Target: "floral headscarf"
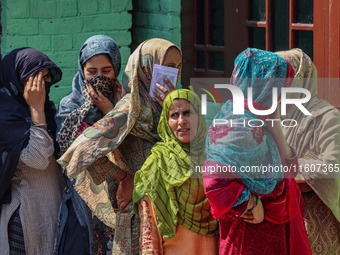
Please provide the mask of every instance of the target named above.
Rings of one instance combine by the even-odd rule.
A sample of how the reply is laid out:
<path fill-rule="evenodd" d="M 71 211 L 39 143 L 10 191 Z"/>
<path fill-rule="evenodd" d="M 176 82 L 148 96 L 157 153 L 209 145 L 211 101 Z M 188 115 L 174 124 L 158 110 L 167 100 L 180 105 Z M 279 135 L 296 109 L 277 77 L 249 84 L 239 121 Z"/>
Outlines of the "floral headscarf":
<path fill-rule="evenodd" d="M 289 222 L 289 249 L 291 254 L 309 254 L 310 249 L 301 214 L 304 203 L 300 192 L 293 176 L 289 171 L 273 171 L 263 172 L 254 170 L 244 171 L 245 167 L 256 167 L 261 170 L 265 166 L 280 169 L 286 165 L 285 160 L 281 156 L 274 140 L 265 124 L 261 127 L 253 127 L 248 124 L 244 126 L 237 125 L 232 128 L 229 123 L 216 128 L 212 126 L 209 129 L 207 143 L 207 160 L 204 166 L 211 166 L 215 165 L 226 166 L 228 170 L 233 169 L 225 174 L 207 174 L 204 179 L 205 191 L 211 205 L 213 216 L 219 217 L 227 213 L 231 208 L 249 200 L 250 192 L 261 196 L 265 214 L 264 218 L 272 223 L 281 224 Z M 241 89 L 245 96 L 245 106 L 246 110 L 244 115 L 232 115 L 232 101 L 225 103 L 221 111 L 215 118 L 228 120 L 235 119 L 240 123 L 251 119 L 259 121 L 265 117 L 252 114 L 247 107 L 247 102 L 252 99 L 246 94 L 248 86 L 253 89 L 253 100 L 256 109 L 268 109 L 272 104 L 272 87 L 278 88 L 278 98 L 282 87 L 290 86 L 295 73 L 290 64 L 283 58 L 277 54 L 257 49 L 249 48 L 236 57 L 232 83 Z"/>
<path fill-rule="evenodd" d="M 294 73 L 289 64 L 280 56 L 269 52 L 250 48 L 241 53 L 235 60 L 235 67 L 232 76 L 232 84 L 241 89 L 245 97 L 245 106 L 246 110 L 244 115 L 233 115 L 233 103 L 231 100 L 225 103 L 220 112 L 214 118 L 229 120 L 233 119 L 234 123 L 243 123 L 245 120 L 245 125 L 235 124 L 232 126 L 230 120 L 228 124 L 218 125 L 209 127 L 207 142 L 207 161 L 215 161 L 227 166 L 234 166 L 238 170 L 246 166 L 259 166 L 263 165 L 267 166 L 280 167 L 282 163 L 280 155 L 274 140 L 265 128 L 265 122 L 263 127 L 254 127 L 255 121 L 252 122 L 251 126 L 247 124 L 249 120 L 257 120 L 257 123 L 261 123 L 262 116 L 258 116 L 252 113 L 247 109 L 248 95 L 248 87 L 252 88 L 253 94 L 252 100 L 256 109 L 269 109 L 273 102 L 272 88 L 278 88 L 278 96 L 279 98 L 281 88 L 290 84 L 286 77 L 293 77 Z M 260 194 L 267 194 L 273 191 L 276 185 L 284 177 L 282 173 L 268 173 L 263 180 L 262 172 L 246 172 L 238 171 L 237 174 L 243 180 L 245 187 L 241 195 L 235 204 L 236 205 L 248 200 L 250 192 L 250 190 Z"/>

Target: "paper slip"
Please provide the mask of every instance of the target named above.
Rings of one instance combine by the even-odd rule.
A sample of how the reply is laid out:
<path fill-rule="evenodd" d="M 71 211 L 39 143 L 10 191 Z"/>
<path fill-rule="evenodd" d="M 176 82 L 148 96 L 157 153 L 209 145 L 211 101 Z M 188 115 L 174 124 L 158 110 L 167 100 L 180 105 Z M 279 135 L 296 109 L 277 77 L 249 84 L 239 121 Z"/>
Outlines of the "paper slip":
<path fill-rule="evenodd" d="M 149 94 L 153 100 L 155 95 L 153 91 L 154 90 L 162 94 L 164 94 L 162 91 L 157 88 L 156 83 L 158 83 L 165 87 L 168 91 L 170 91 L 169 87 L 167 85 L 164 81 L 164 78 L 167 78 L 175 87 L 176 85 L 177 77 L 178 73 L 178 69 L 176 68 L 164 66 L 156 64 L 155 63 L 153 70 L 152 78 L 151 83 Z"/>

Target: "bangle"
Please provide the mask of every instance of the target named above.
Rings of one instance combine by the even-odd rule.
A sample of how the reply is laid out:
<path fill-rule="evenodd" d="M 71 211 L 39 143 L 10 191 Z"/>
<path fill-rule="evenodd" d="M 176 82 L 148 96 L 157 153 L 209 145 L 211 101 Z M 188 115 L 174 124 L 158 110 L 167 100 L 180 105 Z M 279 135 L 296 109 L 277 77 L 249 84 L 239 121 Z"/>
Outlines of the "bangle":
<path fill-rule="evenodd" d="M 121 182 L 125 180 L 127 176 L 127 172 L 123 171 L 125 172 L 125 176 L 119 181 Z"/>
<path fill-rule="evenodd" d="M 257 206 L 259 197 L 255 195 L 253 195 L 254 199 L 256 197 L 255 203 L 254 203 L 253 207 L 247 210 L 246 212 L 249 216 L 250 215 L 256 206 Z"/>
<path fill-rule="evenodd" d="M 47 127 L 47 124 L 44 124 L 39 123 L 31 125 L 31 127 Z"/>

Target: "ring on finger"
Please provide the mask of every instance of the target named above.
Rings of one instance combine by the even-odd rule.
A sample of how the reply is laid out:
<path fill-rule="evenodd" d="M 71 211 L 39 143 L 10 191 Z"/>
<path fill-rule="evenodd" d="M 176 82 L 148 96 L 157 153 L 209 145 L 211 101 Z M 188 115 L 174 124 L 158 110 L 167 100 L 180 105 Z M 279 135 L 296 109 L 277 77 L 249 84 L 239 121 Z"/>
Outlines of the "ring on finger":
<path fill-rule="evenodd" d="M 33 82 L 32 86 L 36 87 L 37 86 L 36 82 Z"/>
<path fill-rule="evenodd" d="M 99 97 L 95 95 L 94 98 L 95 99 L 97 99 Z"/>

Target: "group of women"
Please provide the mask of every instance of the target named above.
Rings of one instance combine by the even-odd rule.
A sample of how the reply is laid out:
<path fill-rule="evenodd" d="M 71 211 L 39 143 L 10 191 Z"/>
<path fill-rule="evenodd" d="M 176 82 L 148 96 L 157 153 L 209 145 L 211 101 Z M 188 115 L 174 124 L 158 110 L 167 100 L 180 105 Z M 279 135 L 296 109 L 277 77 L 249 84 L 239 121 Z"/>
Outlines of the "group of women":
<path fill-rule="evenodd" d="M 228 169 L 249 165 L 296 166 L 303 161 L 307 154 L 325 163 L 335 163 L 339 158 L 339 131 L 335 128 L 325 134 L 329 119 L 339 125 L 339 113 L 324 101 L 309 105 L 314 117 L 303 118 L 305 129 L 294 133 L 276 124 L 252 127 L 211 126 L 207 131 L 205 119 L 201 114 L 201 102 L 193 90 L 183 89 L 175 90 L 175 85 L 164 79 L 171 92 L 158 83 L 157 87 L 165 94 L 155 91 L 155 99 L 149 96 L 153 68 L 155 64 L 179 68 L 178 79 L 181 71 L 181 50 L 171 42 L 161 39 L 150 39 L 139 45 L 129 58 L 121 84 L 117 78 L 121 70 L 121 59 L 118 45 L 110 37 L 99 35 L 89 38 L 79 50 L 78 71 L 72 82 L 72 92 L 62 99 L 57 114 L 48 96 L 50 86 L 61 79 L 61 71 L 43 52 L 30 48 L 17 49 L 5 55 L 0 68 L 0 103 L 2 111 L 0 115 L 0 183 L 1 214 L 0 219 L 0 247 L 4 254 L 311 254 L 311 248 L 318 250 L 316 231 L 310 230 L 313 220 L 307 204 L 308 241 L 303 218 L 304 198 L 317 200 L 330 211 L 331 231 L 339 231 L 339 185 L 338 179 L 323 179 L 323 185 L 332 185 L 332 191 L 325 190 L 315 179 L 306 177 L 299 185 L 308 183 L 315 193 L 302 196 L 293 173 L 272 173 L 264 176 L 254 173 L 235 172 L 198 174 L 193 171 L 195 166 L 224 166 Z M 272 89 L 290 86 L 309 86 L 304 78 L 311 73 L 310 67 L 315 68 L 309 58 L 299 50 L 275 53 L 249 48 L 237 56 L 231 82 L 246 94 L 248 86 L 253 89 L 253 102 L 262 109 L 269 109 L 273 101 Z M 254 115 L 247 108 L 244 115 L 232 116 L 232 101 L 227 101 L 216 118 L 261 120 L 267 117 Z M 318 132 L 317 140 L 332 137 L 326 144 L 309 143 L 315 128 Z M 339 251 L 339 240 L 334 241 L 321 251 Z M 281 118 L 278 109 L 270 117 Z M 295 116 L 295 109 L 290 109 L 287 115 Z M 305 140 L 297 142 L 303 133 Z M 317 121 L 326 128 L 320 129 Z"/>

